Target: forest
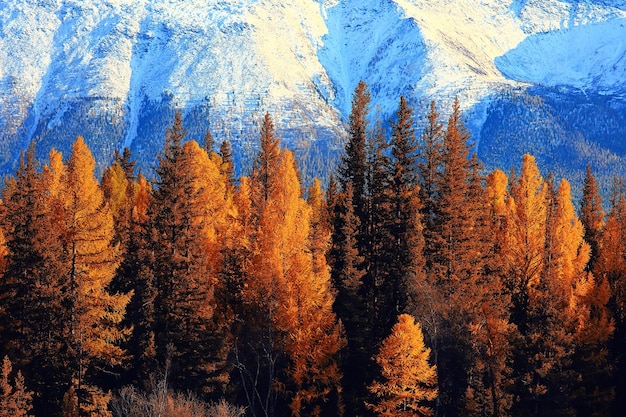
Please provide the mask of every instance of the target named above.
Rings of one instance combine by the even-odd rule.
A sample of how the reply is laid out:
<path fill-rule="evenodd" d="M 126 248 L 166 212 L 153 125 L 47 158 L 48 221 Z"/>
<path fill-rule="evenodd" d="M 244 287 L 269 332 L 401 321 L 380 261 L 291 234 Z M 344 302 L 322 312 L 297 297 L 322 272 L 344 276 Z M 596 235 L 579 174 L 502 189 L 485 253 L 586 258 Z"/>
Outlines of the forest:
<path fill-rule="evenodd" d="M 169 122 L 164 145 L 151 176 L 138 175 L 129 149 L 116 153 L 114 162 L 97 179 L 93 154 L 79 135 L 67 156 L 53 149 L 45 160 L 37 157 L 34 142 L 22 156 L 18 170 L 3 184 L 0 214 L 0 351 L 3 361 L 0 383 L 0 416 L 116 417 L 433 416 L 439 417 L 620 416 L 626 399 L 626 196 L 622 179 L 616 178 L 611 200 L 603 202 L 592 171 L 587 169 L 581 201 L 575 204 L 568 181 L 541 174 L 533 155 L 525 154 L 518 172 L 486 171 L 476 156 L 457 99 L 444 122 L 434 100 L 425 115 L 416 115 L 402 96 L 393 120 L 371 122 L 369 86 L 361 81 L 354 91 L 345 151 L 335 174 L 304 187 L 294 153 L 282 147 L 269 112 L 260 123 L 259 148 L 249 173 L 236 178 L 231 146 L 207 133 L 200 143 L 187 137 L 180 112 Z M 416 132 L 416 118 L 424 118 L 424 131 Z"/>

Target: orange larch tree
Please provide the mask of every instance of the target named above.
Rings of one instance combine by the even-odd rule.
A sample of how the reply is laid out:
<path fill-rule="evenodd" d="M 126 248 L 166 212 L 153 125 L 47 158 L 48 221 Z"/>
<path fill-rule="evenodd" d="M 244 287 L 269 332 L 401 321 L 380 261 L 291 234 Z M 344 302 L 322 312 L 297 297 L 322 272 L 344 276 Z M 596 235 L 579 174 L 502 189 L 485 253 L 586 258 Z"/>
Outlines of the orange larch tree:
<path fill-rule="evenodd" d="M 381 379 L 373 382 L 368 388 L 377 400 L 374 404 L 368 404 L 369 408 L 373 410 L 379 416 L 398 417 L 430 416 L 434 414 L 433 403 L 438 394 L 436 366 L 429 364 L 430 349 L 425 346 L 424 340 L 420 324 L 415 322 L 414 318 L 407 314 L 398 315 L 398 322 L 393 326 L 391 334 L 384 340 L 375 359 L 381 370 Z"/>
<path fill-rule="evenodd" d="M 512 297 L 513 304 L 512 321 L 523 328 L 526 323 L 526 317 L 529 304 L 529 290 L 539 282 L 544 266 L 544 256 L 546 237 L 546 195 L 547 189 L 536 165 L 534 157 L 526 154 L 522 163 L 521 174 L 518 178 L 514 178 L 511 185 L 511 194 L 507 201 L 506 234 L 506 243 L 503 248 L 506 264 L 513 271 L 506 282 Z"/>
<path fill-rule="evenodd" d="M 8 180 L 3 192 L 2 225 L 6 240 L 6 266 L 0 286 L 0 303 L 2 351 L 12 357 L 15 364 L 25 371 L 24 375 L 30 386 L 40 393 L 34 398 L 35 413 L 58 410 L 61 398 L 71 380 L 70 371 L 71 350 L 68 345 L 71 318 L 68 309 L 73 296 L 69 290 L 66 277 L 68 259 L 64 248 L 65 224 L 59 220 L 55 197 L 48 190 L 48 167 L 44 168 L 43 175 L 38 172 L 35 156 L 35 149 L 32 143 L 23 158 L 15 177 Z M 59 155 L 57 168 L 64 173 L 64 168 Z"/>
<path fill-rule="evenodd" d="M 511 380 L 512 341 L 516 334 L 516 328 L 510 321 L 510 297 L 504 286 L 504 267 L 499 256 L 504 237 L 504 226 L 506 210 L 505 203 L 508 179 L 505 173 L 496 170 L 488 176 L 486 190 L 475 184 L 475 191 L 485 196 L 484 200 L 475 196 L 477 202 L 483 201 L 483 216 L 479 216 L 482 222 L 486 222 L 488 227 L 484 227 L 482 239 L 487 255 L 480 261 L 484 262 L 483 270 L 477 284 L 481 289 L 474 292 L 475 296 L 479 299 L 469 324 L 472 351 L 471 355 L 472 363 L 469 369 L 468 386 L 466 392 L 466 414 L 473 416 L 490 416 L 494 417 L 509 415 L 513 400 L 510 390 Z M 485 239 L 485 234 L 490 237 Z"/>
<path fill-rule="evenodd" d="M 513 299 L 512 319 L 519 329 L 519 336 L 515 342 L 514 379 L 515 383 L 514 394 L 520 397 L 513 410 L 533 410 L 542 414 L 565 415 L 574 409 L 574 394 L 577 376 L 572 363 L 576 347 L 582 340 L 588 326 L 603 326 L 604 342 L 610 333 L 610 322 L 603 310 L 600 290 L 592 276 L 586 271 L 590 250 L 583 238 L 584 232 L 582 224 L 576 215 L 571 199 L 569 183 L 564 179 L 556 191 L 551 179 L 543 180 L 532 156 L 525 154 L 520 177 L 513 179 L 506 221 L 506 241 L 502 249 L 507 261 L 508 283 Z M 598 338 L 594 343 L 605 343 Z"/>
<path fill-rule="evenodd" d="M 206 273 L 213 290 L 208 292 L 210 298 L 204 301 L 211 304 L 213 309 L 211 320 L 206 331 L 211 334 L 204 335 L 203 347 L 208 350 L 198 362 L 202 360 L 209 362 L 209 371 L 212 375 L 213 383 L 222 395 L 228 383 L 230 366 L 226 360 L 231 343 L 229 330 L 230 324 L 229 319 L 225 313 L 226 306 L 219 303 L 218 293 L 224 290 L 225 283 L 219 279 L 219 274 L 223 264 L 222 253 L 225 239 L 228 234 L 230 225 L 228 219 L 233 212 L 233 197 L 230 182 L 226 172 L 222 168 L 224 163 L 221 157 L 214 152 L 209 153 L 194 141 L 189 141 L 184 144 L 183 149 L 189 162 L 188 170 L 193 174 L 193 194 L 197 200 L 198 217 L 193 221 L 201 230 L 200 241 L 201 245 L 200 249 L 206 259 Z"/>
<path fill-rule="evenodd" d="M 2 369 L 0 377 L 0 417 L 26 417 L 31 415 L 33 392 L 27 390 L 22 374 L 18 371 L 12 382 L 10 378 L 12 371 L 12 365 L 10 360 L 5 355 L 2 365 Z"/>
<path fill-rule="evenodd" d="M 514 406 L 522 408 L 533 407 L 535 401 L 545 394 L 545 381 L 540 381 L 536 378 L 540 373 L 545 374 L 547 370 L 541 368 L 542 364 L 530 363 L 535 357 L 531 351 L 532 347 L 537 341 L 537 332 L 541 331 L 539 325 L 533 322 L 533 312 L 538 312 L 542 308 L 537 301 L 544 291 L 540 289 L 545 267 L 548 189 L 532 156 L 527 154 L 523 158 L 520 176 L 511 179 L 510 195 L 507 200 L 506 229 L 505 241 L 502 248 L 502 252 L 506 267 L 506 285 L 512 298 L 511 320 L 518 327 L 520 335 L 515 342 L 514 352 L 513 377 L 515 383 L 514 394 L 520 396 L 520 402 Z"/>
<path fill-rule="evenodd" d="M 292 153 L 285 150 L 279 169 L 279 178 L 283 178 L 284 189 L 277 201 L 277 211 L 266 216 L 262 225 L 266 231 L 273 224 L 282 224 L 284 228 L 278 236 L 279 240 L 275 243 L 282 259 L 284 276 L 283 287 L 279 289 L 278 306 L 275 326 L 284 333 L 284 351 L 289 361 L 287 369 L 287 390 L 293 392 L 290 401 L 290 409 L 295 417 L 303 415 L 316 416 L 339 413 L 339 399 L 341 375 L 337 362 L 337 354 L 345 343 L 341 328 L 333 311 L 334 293 L 331 288 L 330 275 L 323 257 L 314 258 L 311 245 L 325 245 L 323 241 L 311 242 L 311 208 L 300 195 L 300 186 Z M 328 398 L 335 400 L 328 404 L 324 404 Z M 323 235 L 316 238 L 324 239 Z"/>
<path fill-rule="evenodd" d="M 68 279 L 73 296 L 71 329 L 72 339 L 71 344 L 74 350 L 74 382 L 80 407 L 83 411 L 106 415 L 107 396 L 98 387 L 98 370 L 105 370 L 120 364 L 125 354 L 119 345 L 129 331 L 120 327 L 131 294 L 113 294 L 108 292 L 108 287 L 115 274 L 120 258 L 119 248 L 113 242 L 115 234 L 112 214 L 94 174 L 95 160 L 80 135 L 73 145 L 67 168 L 67 180 L 60 194 L 64 196 L 67 230 L 66 249 L 70 256 Z"/>
<path fill-rule="evenodd" d="M 247 313 L 245 337 L 247 342 L 247 362 L 238 364 L 244 368 L 244 377 L 255 376 L 251 372 L 259 366 L 270 379 L 255 382 L 251 377 L 244 380 L 253 413 L 273 415 L 279 395 L 285 395 L 293 415 L 320 415 L 329 404 L 324 404 L 325 397 L 338 398 L 341 375 L 335 358 L 344 343 L 340 326 L 332 309 L 334 294 L 331 289 L 329 272 L 322 259 L 315 265 L 311 248 L 311 209 L 301 195 L 301 189 L 292 153 L 278 149 L 278 140 L 274 135 L 270 116 L 266 114 L 261 131 L 261 147 L 253 174 L 253 209 L 256 228 L 253 237 L 252 264 L 244 285 L 242 299 Z M 337 402 L 333 413 L 339 412 Z"/>

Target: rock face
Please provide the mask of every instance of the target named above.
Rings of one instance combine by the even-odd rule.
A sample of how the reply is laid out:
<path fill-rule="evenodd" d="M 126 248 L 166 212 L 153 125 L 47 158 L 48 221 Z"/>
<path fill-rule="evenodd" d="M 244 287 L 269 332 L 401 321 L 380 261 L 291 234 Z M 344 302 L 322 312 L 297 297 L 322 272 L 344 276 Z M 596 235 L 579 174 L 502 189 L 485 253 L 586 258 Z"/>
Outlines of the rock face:
<path fill-rule="evenodd" d="M 354 87 L 361 78 L 368 83 L 383 120 L 392 115 L 400 95 L 405 95 L 418 111 L 430 99 L 438 99 L 444 107 L 458 94 L 467 111 L 468 123 L 488 164 L 499 165 L 491 149 L 537 150 L 536 142 L 546 144 L 544 152 L 561 152 L 564 140 L 580 156 L 583 146 L 621 160 L 626 149 L 616 137 L 626 131 L 623 111 L 626 87 L 626 2 L 619 0 L 219 0 L 5 0 L 0 3 L 0 163 L 3 172 L 12 172 L 20 151 L 34 138 L 42 155 L 53 146 L 64 151 L 78 134 L 83 135 L 103 167 L 109 162 L 114 150 L 128 145 L 148 166 L 161 145 L 174 109 L 183 110 L 192 137 L 200 140 L 208 128 L 215 137 L 232 139 L 240 159 L 245 159 L 255 145 L 257 125 L 263 113 L 270 111 L 283 138 L 291 146 L 313 154 L 312 158 L 330 157 L 340 145 Z M 559 139 L 536 137 L 540 130 L 504 137 L 512 113 L 524 120 L 539 116 L 538 125 L 550 120 Z"/>

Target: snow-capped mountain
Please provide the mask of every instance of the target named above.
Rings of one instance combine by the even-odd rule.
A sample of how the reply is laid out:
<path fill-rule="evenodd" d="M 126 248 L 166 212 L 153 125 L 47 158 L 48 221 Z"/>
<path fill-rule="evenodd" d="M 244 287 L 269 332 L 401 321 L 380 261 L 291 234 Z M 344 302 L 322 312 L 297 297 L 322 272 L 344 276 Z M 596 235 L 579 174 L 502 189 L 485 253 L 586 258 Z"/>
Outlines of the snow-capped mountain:
<path fill-rule="evenodd" d="M 581 107 L 597 95 L 608 103 L 603 108 L 617 111 L 610 123 L 626 124 L 621 107 L 626 99 L 626 0 L 134 0 L 2 0 L 0 10 L 0 161 L 9 172 L 18 154 L 34 138 L 43 153 L 52 146 L 63 149 L 81 133 L 104 164 L 109 161 L 114 149 L 128 146 L 151 159 L 159 148 L 173 109 L 181 109 L 195 130 L 189 134 L 198 139 L 208 127 L 216 137 L 227 137 L 239 144 L 244 155 L 262 114 L 270 110 L 285 141 L 302 149 L 315 142 L 332 149 L 332 140 L 342 136 L 342 123 L 349 115 L 352 92 L 359 79 L 368 82 L 381 118 L 391 117 L 401 94 L 407 96 L 419 112 L 422 104 L 435 97 L 444 109 L 456 94 L 462 99 L 475 139 L 493 145 L 494 114 L 502 110 L 509 94 L 539 96 L 542 108 L 558 119 L 562 101 L 582 100 Z M 585 136 L 584 129 L 573 129 L 570 124 L 563 127 L 566 137 L 571 128 Z M 610 147 L 606 150 L 619 158 L 625 155 Z"/>

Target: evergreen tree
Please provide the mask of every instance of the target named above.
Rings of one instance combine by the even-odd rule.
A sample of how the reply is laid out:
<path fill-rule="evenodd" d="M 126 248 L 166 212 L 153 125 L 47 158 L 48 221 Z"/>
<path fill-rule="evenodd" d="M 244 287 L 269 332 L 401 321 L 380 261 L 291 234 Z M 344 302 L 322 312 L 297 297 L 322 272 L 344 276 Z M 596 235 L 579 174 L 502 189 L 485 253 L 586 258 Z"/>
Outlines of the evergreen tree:
<path fill-rule="evenodd" d="M 223 284 L 218 287 L 216 294 L 218 305 L 222 305 L 222 313 L 231 325 L 230 333 L 234 336 L 233 345 L 232 360 L 234 364 L 233 375 L 230 386 L 233 390 L 233 394 L 242 403 L 250 403 L 250 392 L 245 390 L 247 381 L 245 364 L 246 344 L 245 340 L 246 332 L 246 310 L 243 299 L 246 280 L 252 267 L 253 236 L 256 229 L 253 219 L 252 204 L 252 191 L 249 177 L 241 177 L 233 195 L 233 209 L 227 216 L 228 223 L 223 240 L 221 257 L 222 263 L 219 273 L 220 280 Z"/>
<path fill-rule="evenodd" d="M 394 237 L 392 236 L 393 210 L 391 203 L 391 160 L 389 154 L 389 146 L 380 122 L 377 121 L 374 133 L 368 142 L 366 163 L 368 191 L 366 197 L 367 204 L 362 221 L 365 225 L 358 237 L 360 242 L 365 244 L 359 246 L 361 255 L 365 258 L 362 268 L 366 271 L 361 288 L 361 294 L 364 304 L 363 308 L 369 311 L 367 324 L 362 329 L 364 339 L 369 340 L 368 350 L 366 359 L 370 362 L 376 352 L 376 347 L 389 333 L 397 316 L 397 307 L 396 290 L 400 288 L 398 282 L 394 282 L 397 276 L 393 277 L 392 263 L 395 256 L 394 251 Z M 364 369 L 372 369 L 372 363 L 363 363 Z M 374 378 L 375 374 L 369 374 L 365 380 L 370 380 Z"/>
<path fill-rule="evenodd" d="M 492 288 L 479 285 L 484 278 L 484 266 L 488 252 L 488 235 L 487 224 L 483 216 L 486 208 L 482 190 L 482 180 L 477 174 L 474 159 L 470 160 L 469 135 L 461 118 L 460 104 L 457 98 L 454 104 L 443 139 L 440 161 L 426 161 L 425 166 L 440 167 L 440 174 L 436 175 L 437 182 L 431 188 L 436 190 L 432 213 L 423 213 L 431 218 L 426 223 L 426 244 L 425 283 L 416 289 L 415 312 L 432 343 L 438 371 L 439 393 L 436 410 L 437 415 L 458 414 L 464 407 L 463 399 L 466 391 L 469 371 L 472 365 L 470 324 L 477 319 L 476 315 Z"/>
<path fill-rule="evenodd" d="M 116 150 L 116 160 L 104 172 L 101 185 L 105 198 L 112 211 L 116 233 L 114 241 L 118 245 L 123 258 L 109 287 L 110 292 L 132 293 L 122 325 L 132 330 L 130 336 L 124 342 L 122 346 L 128 353 L 129 358 L 121 369 L 122 374 L 121 383 L 133 383 L 141 386 L 147 382 L 149 375 L 156 367 L 154 360 L 154 336 L 147 321 L 151 320 L 154 295 L 154 290 L 145 287 L 146 282 L 141 278 L 146 276 L 146 266 L 142 261 L 141 250 L 146 251 L 147 241 L 142 228 L 147 219 L 146 214 L 151 186 L 143 175 L 136 177 L 134 173 L 134 163 L 130 159 L 130 151 L 126 147 L 122 158 Z"/>
<path fill-rule="evenodd" d="M 0 276 L 3 276 L 6 270 L 6 266 L 8 250 L 6 244 L 6 240 L 5 235 L 1 227 L 0 228 Z"/>
<path fill-rule="evenodd" d="M 586 175 L 583 186 L 583 196 L 580 203 L 580 219 L 584 228 L 584 239 L 590 246 L 590 259 L 588 263 L 588 270 L 593 270 L 598 254 L 600 237 L 604 224 L 604 212 L 602 206 L 602 202 L 596 182 L 595 178 L 591 170 L 590 166 L 587 166 Z"/>
<path fill-rule="evenodd" d="M 327 211 L 328 209 L 327 217 L 329 222 L 329 226 L 331 230 L 331 235 L 333 230 L 333 226 L 334 214 L 337 207 L 339 194 L 338 185 L 333 174 L 331 174 L 328 183 L 325 196 Z"/>
<path fill-rule="evenodd" d="M 339 183 L 344 191 L 348 182 L 352 182 L 354 211 L 361 221 L 362 230 L 359 245 L 364 246 L 363 240 L 365 235 L 364 231 L 367 224 L 366 220 L 367 206 L 366 198 L 367 192 L 367 157 L 368 119 L 369 107 L 371 99 L 369 91 L 366 82 L 360 81 L 355 89 L 352 100 L 352 108 L 349 120 L 349 134 L 348 141 L 345 148 L 345 154 L 342 158 L 338 170 L 338 175 Z"/>
<path fill-rule="evenodd" d="M 444 131 L 443 126 L 439 121 L 439 115 L 437 112 L 435 101 L 431 101 L 427 118 L 427 122 L 420 139 L 419 148 L 420 159 L 418 165 L 420 180 L 420 198 L 422 202 L 422 210 L 425 227 L 424 233 L 427 242 L 433 239 L 427 234 L 434 229 L 434 221 L 437 215 L 436 210 L 437 208 L 436 201 L 438 193 L 437 188 L 442 168 L 443 138 Z"/>
<path fill-rule="evenodd" d="M 589 274 L 581 276 L 575 287 L 576 303 L 580 325 L 577 331 L 573 365 L 581 377 L 577 379 L 575 395 L 576 407 L 579 413 L 592 416 L 609 415 L 611 411 L 610 406 L 615 394 L 613 384 L 613 360 L 609 352 L 610 348 L 609 341 L 615 329 L 612 315 L 609 308 L 611 289 L 606 274 L 602 273 L 593 275 Z M 589 260 L 586 265 L 586 271 L 595 271 L 599 254 L 604 221 L 604 215 L 601 199 L 595 179 L 588 165 L 583 187 L 583 195 L 580 205 L 580 221 L 584 230 L 584 241 L 589 244 Z"/>
<path fill-rule="evenodd" d="M 234 181 L 234 164 L 232 150 L 230 142 L 227 140 L 223 140 L 220 146 L 219 156 L 222 158 L 222 166 L 221 170 L 222 174 L 228 179 L 229 184 L 233 185 Z"/>
<path fill-rule="evenodd" d="M 391 153 L 392 157 L 391 166 L 391 184 L 390 202 L 391 216 L 392 258 L 389 266 L 390 272 L 390 282 L 386 284 L 392 288 L 392 301 L 386 308 L 391 311 L 395 310 L 397 314 L 406 311 L 408 300 L 424 278 L 423 274 L 424 264 L 424 242 L 421 218 L 417 166 L 417 144 L 413 127 L 412 110 L 407 104 L 405 98 L 401 97 L 396 120 L 392 125 Z"/>
<path fill-rule="evenodd" d="M 149 267 L 140 279 L 149 303 L 152 296 L 150 288 L 154 288 L 153 321 L 154 342 L 157 362 L 162 366 L 171 362 L 171 382 L 176 389 L 192 389 L 202 395 L 207 395 L 216 390 L 221 390 L 226 381 L 223 366 L 221 325 L 215 316 L 215 288 L 217 284 L 217 266 L 220 262 L 213 221 L 220 221 L 220 212 L 223 208 L 224 188 L 225 184 L 219 176 L 219 168 L 195 142 L 182 143 L 185 135 L 181 115 L 177 112 L 173 125 L 167 132 L 165 147 L 159 158 L 156 188 L 151 197 L 147 213 L 146 233 L 149 250 L 144 261 Z M 199 169 L 207 169 L 206 175 L 214 178 L 212 185 L 200 175 Z M 215 195 L 215 186 L 222 187 L 215 200 L 209 200 L 207 194 Z M 215 214 L 215 219 L 210 219 L 211 214 Z"/>
<path fill-rule="evenodd" d="M 56 215 L 53 194 L 48 192 L 47 180 L 49 169 L 45 169 L 44 179 L 37 171 L 34 146 L 33 143 L 23 157 L 15 178 L 9 180 L 3 191 L 2 226 L 6 239 L 5 273 L 0 285 L 2 328 L 2 351 L 11 355 L 16 365 L 25 370 L 25 376 L 38 394 L 34 399 L 35 412 L 39 413 L 51 410 L 58 410 L 60 399 L 71 379 L 69 373 L 70 353 L 68 347 L 70 317 L 68 309 L 72 297 L 64 276 L 68 260 L 63 245 L 65 226 Z M 64 170 L 62 163 L 57 168 Z"/>
<path fill-rule="evenodd" d="M 273 122 L 269 113 L 266 113 L 262 122 L 260 134 L 260 150 L 256 157 L 254 164 L 254 168 L 255 174 L 253 178 L 255 181 L 253 190 L 257 192 L 255 196 L 255 204 L 260 208 L 264 207 L 266 203 L 275 192 L 275 190 L 278 185 L 274 176 L 278 168 L 281 152 L 279 146 L 280 140 L 275 137 L 274 126 Z"/>
<path fill-rule="evenodd" d="M 157 368 L 154 334 L 154 302 L 156 291 L 151 265 L 154 265 L 154 253 L 151 249 L 150 244 L 152 235 L 149 226 L 148 209 L 152 196 L 152 186 L 144 176 L 140 175 L 137 180 L 135 188 L 134 203 L 130 214 L 128 236 L 122 261 L 118 269 L 116 280 L 112 285 L 113 289 L 117 287 L 121 291 L 132 291 L 132 295 L 123 324 L 133 330 L 124 346 L 130 357 L 124 382 L 131 382 L 138 386 L 142 386 L 149 381 L 151 376 Z"/>
<path fill-rule="evenodd" d="M 615 368 L 613 382 L 615 390 L 615 400 L 612 415 L 617 416 L 621 414 L 626 404 L 626 357 L 624 353 L 626 349 L 626 259 L 626 239 L 624 235 L 626 228 L 626 198 L 623 193 L 622 185 L 616 180 L 612 204 L 599 240 L 598 256 L 594 268 L 594 276 L 607 281 L 610 288 L 610 295 L 608 306 L 614 322 L 614 334 L 609 346 L 613 356 L 612 360 Z"/>
<path fill-rule="evenodd" d="M 204 137 L 204 142 L 203 147 L 205 151 L 209 154 L 212 152 L 215 145 L 215 142 L 212 134 L 209 128 L 207 130 Z"/>
<path fill-rule="evenodd" d="M 117 163 L 122 169 L 125 174 L 128 181 L 131 182 L 136 180 L 135 171 L 136 162 L 133 161 L 131 157 L 131 152 L 128 147 L 124 147 L 121 156 L 118 150 L 115 151 L 115 159 L 114 163 Z"/>
<path fill-rule="evenodd" d="M 344 326 L 346 335 L 347 344 L 341 364 L 344 377 L 343 383 L 347 412 L 351 415 L 362 409 L 367 380 L 372 371 L 368 369 L 370 361 L 368 355 L 371 348 L 371 340 L 363 330 L 368 322 L 368 313 L 363 295 L 363 277 L 365 273 L 362 268 L 363 259 L 358 250 L 357 239 L 360 221 L 354 212 L 352 183 L 348 183 L 345 191 L 336 196 L 335 211 L 332 218 L 333 227 L 332 238 L 332 245 L 328 256 L 331 269 L 331 277 L 333 285 L 337 292 L 334 304 L 334 310 Z M 329 193 L 334 189 L 329 186 Z"/>

